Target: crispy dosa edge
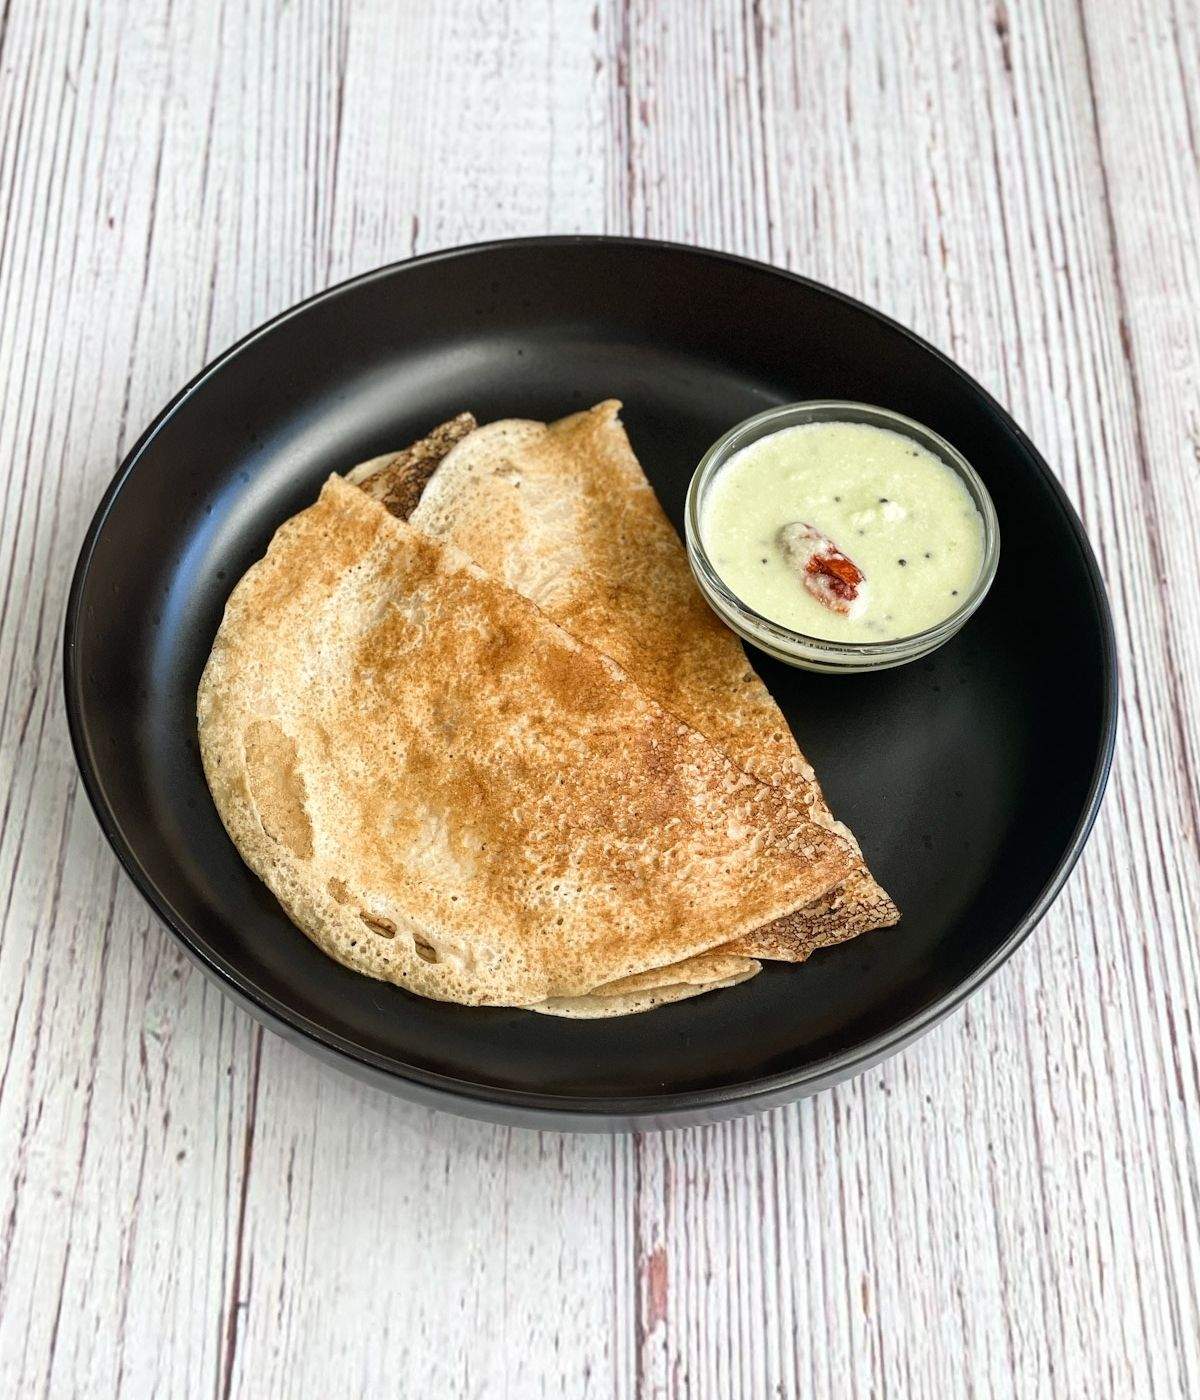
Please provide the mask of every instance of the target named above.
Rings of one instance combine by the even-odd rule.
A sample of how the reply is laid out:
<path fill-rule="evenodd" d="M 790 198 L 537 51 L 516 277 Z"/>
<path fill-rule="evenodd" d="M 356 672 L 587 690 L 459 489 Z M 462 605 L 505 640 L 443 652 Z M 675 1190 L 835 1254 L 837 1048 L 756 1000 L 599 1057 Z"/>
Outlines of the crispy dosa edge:
<path fill-rule="evenodd" d="M 525 1008 L 539 1013 L 577 1019 L 590 1019 L 633 1014 L 694 997 L 714 990 L 735 986 L 755 976 L 762 968 L 757 960 L 724 954 L 718 951 L 689 960 L 697 980 L 668 981 L 671 968 L 655 969 L 654 980 L 646 985 L 622 991 L 613 991 L 603 987 L 583 996 L 551 998 Z"/>

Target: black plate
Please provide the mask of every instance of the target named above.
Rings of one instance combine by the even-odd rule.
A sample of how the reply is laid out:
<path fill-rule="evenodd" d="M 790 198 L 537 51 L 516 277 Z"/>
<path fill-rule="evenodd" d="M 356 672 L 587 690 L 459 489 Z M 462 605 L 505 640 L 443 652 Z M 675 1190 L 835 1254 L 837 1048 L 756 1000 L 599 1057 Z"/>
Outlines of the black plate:
<path fill-rule="evenodd" d="M 671 245 L 595 238 L 554 238 L 500 243 L 428 256 L 355 279 L 284 314 L 219 358 L 176 398 L 135 446 L 104 497 L 83 546 L 65 618 L 65 685 L 70 729 L 86 786 L 104 831 L 136 885 L 208 974 L 268 1025 L 328 1060 L 425 1103 L 511 1123 L 610 1129 L 708 1120 L 810 1093 L 877 1062 L 943 1018 L 1017 947 L 1057 894 L 1092 825 L 1112 757 L 1116 686 L 1111 618 L 1096 564 L 1075 514 L 1036 450 L 996 403 L 949 360 L 885 317 L 819 285 L 743 259 Z M 876 402 L 927 423 L 961 449 L 987 482 L 999 513 L 1003 553 L 993 593 L 964 632 L 931 659 L 871 677 L 819 677 L 753 658 L 904 918 L 901 925 L 818 954 L 802 967 L 770 965 L 750 983 L 632 1018 L 572 1023 L 509 1010 L 470 1010 L 423 1000 L 341 969 L 296 932 L 232 847 L 212 806 L 198 759 L 194 693 L 228 593 L 282 520 L 311 501 L 326 474 L 405 443 L 464 407 L 480 418 L 557 416 L 617 395 L 635 448 L 677 527 L 690 474 L 705 448 L 732 423 L 777 402 L 826 397 Z"/>

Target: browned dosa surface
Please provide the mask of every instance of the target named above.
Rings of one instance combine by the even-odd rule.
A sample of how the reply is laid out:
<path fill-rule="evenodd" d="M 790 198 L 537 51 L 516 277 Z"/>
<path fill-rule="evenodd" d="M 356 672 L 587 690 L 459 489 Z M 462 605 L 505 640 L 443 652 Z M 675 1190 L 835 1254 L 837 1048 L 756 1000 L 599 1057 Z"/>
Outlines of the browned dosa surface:
<path fill-rule="evenodd" d="M 740 642 L 708 609 L 693 580 L 682 545 L 642 471 L 618 416 L 619 403 L 611 401 L 549 425 L 527 420 L 504 420 L 463 436 L 438 466 L 429 452 L 421 453 L 429 479 L 410 518 L 424 532 L 450 540 L 492 575 L 524 594 L 573 635 L 613 657 L 650 695 L 713 741 L 744 770 L 802 802 L 814 820 L 854 840 L 829 811 L 815 774 L 797 745 L 780 711 L 748 662 Z M 847 879 L 807 909 L 760 928 L 735 949 L 750 955 L 800 961 L 814 949 L 896 921 L 899 911 L 870 874 L 856 849 L 855 864 Z"/>
<path fill-rule="evenodd" d="M 809 903 L 847 875 L 854 858 L 845 839 L 812 820 L 786 785 L 763 783 L 733 763 L 703 735 L 643 692 L 612 659 L 569 634 L 521 595 L 483 572 L 461 552 L 402 523 L 363 492 L 334 477 L 314 505 L 285 524 L 230 598 L 197 698 L 201 751 L 210 787 L 234 843 L 300 928 L 339 962 L 431 997 L 476 1004 L 531 1006 L 592 995 L 612 1009 L 639 1009 L 621 998 L 665 1000 L 707 984 L 725 985 L 757 969 L 725 948 L 697 972 L 693 959 Z"/>

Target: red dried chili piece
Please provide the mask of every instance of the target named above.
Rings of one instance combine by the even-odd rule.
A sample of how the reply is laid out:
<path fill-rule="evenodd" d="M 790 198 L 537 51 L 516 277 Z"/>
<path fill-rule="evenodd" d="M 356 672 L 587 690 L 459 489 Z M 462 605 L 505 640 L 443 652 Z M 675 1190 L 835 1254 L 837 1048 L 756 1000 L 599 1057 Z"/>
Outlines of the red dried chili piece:
<path fill-rule="evenodd" d="M 831 539 L 806 522 L 796 522 L 780 528 L 779 537 L 780 544 L 791 563 L 803 572 L 803 581 L 807 590 L 823 605 L 838 613 L 849 613 L 860 592 L 860 586 L 865 582 L 863 572 Z"/>

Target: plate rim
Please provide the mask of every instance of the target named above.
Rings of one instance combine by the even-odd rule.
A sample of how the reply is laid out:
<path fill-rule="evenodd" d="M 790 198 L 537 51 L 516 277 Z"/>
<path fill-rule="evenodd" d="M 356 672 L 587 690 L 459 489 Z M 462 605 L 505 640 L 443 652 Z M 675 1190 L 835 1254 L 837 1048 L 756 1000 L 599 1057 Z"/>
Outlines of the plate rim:
<path fill-rule="evenodd" d="M 167 402 L 126 453 L 102 495 L 84 535 L 72 576 L 64 614 L 62 664 L 67 728 L 83 787 L 103 834 L 127 876 L 155 914 L 203 971 L 258 1019 L 317 1056 L 399 1092 L 463 1112 L 484 1109 L 510 1110 L 530 1121 L 601 1125 L 619 1119 L 631 1125 L 692 1119 L 708 1110 L 713 1117 L 806 1095 L 861 1072 L 905 1047 L 959 1009 L 1023 944 L 1057 898 L 1080 857 L 1098 815 L 1113 762 L 1118 722 L 1119 688 L 1115 626 L 1102 572 L 1079 516 L 1057 476 L 1011 414 L 964 369 L 941 350 L 883 312 L 817 280 L 756 259 L 695 244 L 604 234 L 559 234 L 487 240 L 400 259 L 340 281 L 287 308 L 249 331 L 212 359 Z M 442 1074 L 379 1054 L 329 1030 L 259 987 L 238 968 L 212 953 L 196 930 L 180 917 L 140 863 L 105 795 L 99 769 L 87 739 L 83 679 L 76 659 L 82 628 L 82 598 L 98 543 L 121 490 L 158 434 L 207 381 L 250 346 L 316 305 L 419 266 L 520 248 L 541 249 L 556 247 L 647 249 L 728 264 L 792 281 L 869 315 L 947 367 L 1004 423 L 1037 469 L 1081 555 L 1100 632 L 1102 687 L 1099 745 L 1080 816 L 1045 885 L 1012 930 L 972 972 L 924 1008 L 868 1040 L 797 1069 L 706 1088 L 614 1096 L 556 1093 L 490 1085 Z"/>

